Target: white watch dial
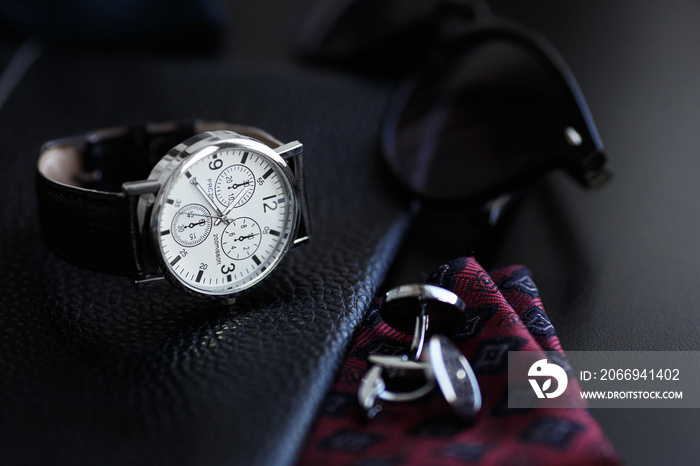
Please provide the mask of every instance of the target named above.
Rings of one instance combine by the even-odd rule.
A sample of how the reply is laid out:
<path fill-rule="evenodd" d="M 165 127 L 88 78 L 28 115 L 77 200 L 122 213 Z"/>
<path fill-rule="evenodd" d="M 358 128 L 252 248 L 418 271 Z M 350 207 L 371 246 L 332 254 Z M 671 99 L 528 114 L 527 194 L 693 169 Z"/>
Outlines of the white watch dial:
<path fill-rule="evenodd" d="M 280 158 L 249 148 L 228 148 L 224 147 L 205 155 L 191 155 L 170 177 L 159 194 L 153 212 L 154 236 L 164 264 L 172 276 L 188 289 L 207 295 L 229 295 L 249 287 L 264 278 L 277 264 L 290 245 L 296 222 L 296 199 L 292 186 Z"/>

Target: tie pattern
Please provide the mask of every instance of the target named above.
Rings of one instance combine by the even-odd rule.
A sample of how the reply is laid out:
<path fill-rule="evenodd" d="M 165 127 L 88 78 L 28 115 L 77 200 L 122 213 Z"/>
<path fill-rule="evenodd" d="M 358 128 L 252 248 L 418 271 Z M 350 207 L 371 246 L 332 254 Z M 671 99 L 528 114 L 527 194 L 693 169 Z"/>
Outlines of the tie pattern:
<path fill-rule="evenodd" d="M 382 411 L 373 419 L 365 420 L 357 401 L 358 386 L 369 367 L 367 356 L 373 353 L 406 355 L 412 336 L 390 328 L 381 318 L 376 307 L 365 318 L 332 390 L 326 397 L 299 459 L 299 464 L 366 465 L 468 465 L 616 465 L 620 459 L 596 422 L 585 408 L 551 408 L 509 409 L 507 401 L 507 373 L 508 351 L 556 351 L 565 356 L 559 340 L 543 306 L 536 287 L 528 270 L 521 266 L 509 266 L 488 274 L 473 257 L 455 259 L 440 267 L 426 279 L 426 283 L 443 287 L 455 293 L 466 303 L 467 311 L 463 322 L 452 337 L 453 341 L 470 362 L 479 382 L 484 406 L 475 418 L 467 421 L 456 416 L 437 390 L 417 401 L 401 403 L 384 403 Z M 578 384 L 574 378 L 568 384 Z"/>

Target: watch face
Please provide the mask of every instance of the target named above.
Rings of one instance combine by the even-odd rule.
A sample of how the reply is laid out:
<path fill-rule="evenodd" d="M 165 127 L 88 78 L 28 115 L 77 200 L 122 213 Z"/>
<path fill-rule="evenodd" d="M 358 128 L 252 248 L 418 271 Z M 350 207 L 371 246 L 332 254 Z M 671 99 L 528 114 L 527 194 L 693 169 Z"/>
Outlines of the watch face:
<path fill-rule="evenodd" d="M 196 144 L 203 147 L 183 158 L 179 156 L 170 161 L 170 167 L 176 167 L 168 176 L 155 201 L 152 216 L 152 233 L 164 267 L 169 275 L 190 291 L 203 295 L 226 296 L 239 292 L 259 282 L 276 266 L 291 244 L 297 221 L 297 202 L 290 172 L 282 158 L 271 149 L 255 141 L 236 139 L 225 141 L 218 139 L 214 145 Z"/>

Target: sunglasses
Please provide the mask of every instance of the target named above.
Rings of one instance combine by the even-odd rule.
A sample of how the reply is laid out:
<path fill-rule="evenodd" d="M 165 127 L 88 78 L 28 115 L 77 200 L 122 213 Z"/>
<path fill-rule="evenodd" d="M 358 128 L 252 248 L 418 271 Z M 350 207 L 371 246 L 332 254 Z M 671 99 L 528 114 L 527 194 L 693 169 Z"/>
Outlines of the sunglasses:
<path fill-rule="evenodd" d="M 374 0 L 328 0 L 313 4 L 298 26 L 296 50 L 304 58 L 389 77 L 404 76 L 389 103 L 381 133 L 383 155 L 389 169 L 402 184 L 425 200 L 446 203 L 482 202 L 519 189 L 531 181 L 555 169 L 565 169 L 582 187 L 591 188 L 604 184 L 611 176 L 602 144 L 583 96 L 573 75 L 554 47 L 539 35 L 516 24 L 492 17 L 486 4 L 478 1 Z"/>

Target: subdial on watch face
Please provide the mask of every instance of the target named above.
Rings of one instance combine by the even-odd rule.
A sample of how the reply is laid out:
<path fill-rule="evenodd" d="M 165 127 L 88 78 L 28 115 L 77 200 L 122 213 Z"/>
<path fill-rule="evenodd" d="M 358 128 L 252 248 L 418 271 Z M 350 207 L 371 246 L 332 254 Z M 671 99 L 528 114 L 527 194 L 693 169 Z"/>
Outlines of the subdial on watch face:
<path fill-rule="evenodd" d="M 255 178 L 253 173 L 247 166 L 240 164 L 230 166 L 223 170 L 217 178 L 215 186 L 215 191 L 217 199 L 221 204 L 228 207 L 231 203 L 236 203 L 232 206 L 235 208 L 242 206 L 252 197 L 255 190 Z"/>
<path fill-rule="evenodd" d="M 261 229 L 257 222 L 251 218 L 247 217 L 241 217 L 229 222 L 221 236 L 221 243 L 222 251 L 230 258 L 234 260 L 242 260 L 252 256 L 257 250 L 261 242 Z"/>
<path fill-rule="evenodd" d="M 207 238 L 212 228 L 212 219 L 210 211 L 202 205 L 198 204 L 188 204 L 178 210 L 174 216 L 171 223 L 171 229 L 172 235 L 176 242 L 181 245 L 187 247 L 197 246 Z"/>

